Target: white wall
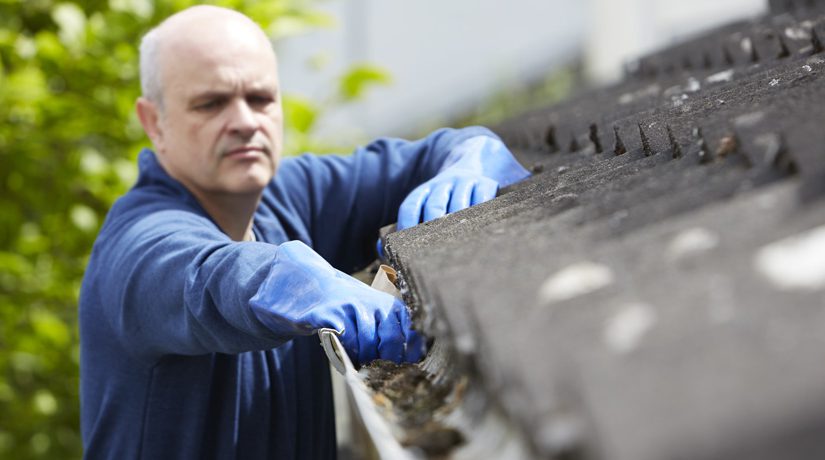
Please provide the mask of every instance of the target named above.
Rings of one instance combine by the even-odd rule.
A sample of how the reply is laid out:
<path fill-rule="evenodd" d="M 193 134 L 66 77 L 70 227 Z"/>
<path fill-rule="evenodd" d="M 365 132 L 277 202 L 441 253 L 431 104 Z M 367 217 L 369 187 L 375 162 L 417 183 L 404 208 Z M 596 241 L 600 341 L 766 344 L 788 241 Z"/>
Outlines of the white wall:
<path fill-rule="evenodd" d="M 586 62 L 588 74 L 593 80 L 604 83 L 618 80 L 622 74 L 624 63 L 715 26 L 741 19 L 755 17 L 767 11 L 767 0 L 589 0 L 588 31 L 586 45 Z"/>
<path fill-rule="evenodd" d="M 754 16 L 766 10 L 766 0 L 508 0 L 327 0 L 319 5 L 338 21 L 337 27 L 283 40 L 277 44 L 283 89 L 323 102 L 335 93 L 336 78 L 353 62 L 370 62 L 385 67 L 394 77 L 393 85 L 375 89 L 360 103 L 327 113 L 321 125 L 321 135 L 347 143 L 382 135 L 409 135 L 435 123 L 446 121 L 518 82 L 531 81 L 550 72 L 552 68 L 583 52 L 589 75 L 598 81 L 611 81 L 620 78 L 624 63 L 631 59 L 707 28 L 736 19 Z"/>
<path fill-rule="evenodd" d="M 531 80 L 579 52 L 584 39 L 585 3 L 562 0 L 446 0 L 419 0 L 414 2 L 397 0 L 351 0 L 324 2 L 323 7 L 340 20 L 338 27 L 283 41 L 277 45 L 281 64 L 282 84 L 287 92 L 296 92 L 321 100 L 332 93 L 331 81 L 351 62 L 369 61 L 386 68 L 394 78 L 392 86 L 371 91 L 366 101 L 327 117 L 323 132 L 329 135 L 358 131 L 369 137 L 381 135 L 402 135 L 418 131 L 421 126 L 459 115 L 473 104 L 518 81 Z M 306 64 L 308 57 L 325 51 L 327 63 L 321 72 L 307 70 Z"/>

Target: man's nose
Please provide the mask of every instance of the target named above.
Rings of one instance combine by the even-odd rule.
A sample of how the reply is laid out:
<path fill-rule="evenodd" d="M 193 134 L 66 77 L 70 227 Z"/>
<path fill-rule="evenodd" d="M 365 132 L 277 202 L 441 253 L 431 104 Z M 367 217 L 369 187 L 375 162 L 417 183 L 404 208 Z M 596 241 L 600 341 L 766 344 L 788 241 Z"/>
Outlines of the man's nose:
<path fill-rule="evenodd" d="M 251 136 L 261 127 L 253 110 L 245 100 L 241 99 L 231 104 L 228 123 L 228 128 L 231 133 L 243 136 Z"/>

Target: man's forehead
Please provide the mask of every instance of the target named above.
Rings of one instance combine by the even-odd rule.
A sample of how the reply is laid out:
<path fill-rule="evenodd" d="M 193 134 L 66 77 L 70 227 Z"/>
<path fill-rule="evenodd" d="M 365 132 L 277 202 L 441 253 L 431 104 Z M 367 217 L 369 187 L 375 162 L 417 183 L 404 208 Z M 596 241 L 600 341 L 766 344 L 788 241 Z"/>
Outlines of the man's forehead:
<path fill-rule="evenodd" d="M 230 74 L 223 78 L 215 78 L 211 79 L 203 78 L 190 82 L 179 87 L 186 98 L 196 98 L 221 95 L 227 95 L 241 92 L 245 93 L 266 91 L 267 92 L 279 92 L 279 86 L 276 78 L 233 78 Z"/>
<path fill-rule="evenodd" d="M 180 97 L 186 100 L 191 100 L 204 97 L 255 92 L 266 92 L 275 93 L 279 92 L 279 81 L 275 72 L 264 72 L 236 67 L 213 66 L 200 68 L 183 68 L 169 76 L 165 90 L 168 96 L 175 98 Z"/>
<path fill-rule="evenodd" d="M 170 87 L 186 88 L 186 93 L 191 94 L 208 90 L 235 91 L 240 88 L 277 88 L 278 84 L 277 65 L 274 57 L 268 56 L 265 51 L 253 52 L 229 49 L 201 48 L 177 56 L 170 52 L 163 61 L 162 79 Z"/>
<path fill-rule="evenodd" d="M 162 80 L 172 83 L 168 80 L 222 80 L 242 78 L 255 81 L 277 79 L 277 62 L 270 42 L 260 28 L 249 19 L 235 12 L 211 7 L 204 7 L 187 10 L 170 19 L 161 26 L 159 53 Z"/>

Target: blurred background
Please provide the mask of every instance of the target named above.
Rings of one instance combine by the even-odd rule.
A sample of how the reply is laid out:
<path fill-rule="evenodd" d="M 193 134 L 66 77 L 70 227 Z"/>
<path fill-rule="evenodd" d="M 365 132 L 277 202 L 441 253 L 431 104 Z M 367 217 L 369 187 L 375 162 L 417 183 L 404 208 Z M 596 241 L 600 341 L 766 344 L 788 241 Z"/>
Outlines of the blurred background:
<path fill-rule="evenodd" d="M 0 0 L 0 458 L 78 458 L 82 455 L 79 430 L 77 298 L 85 264 L 97 232 L 111 203 L 136 179 L 135 157 L 148 143 L 133 112 L 134 101 L 139 94 L 137 43 L 143 34 L 168 15 L 199 2 L 184 0 L 158 2 L 146 0 L 28 1 Z M 468 0 L 402 2 L 382 0 L 229 0 L 212 2 L 247 13 L 272 35 L 279 56 L 285 100 L 287 154 L 341 152 L 379 136 L 417 137 L 441 125 L 490 124 L 529 108 L 552 103 L 581 88 L 618 81 L 625 65 L 638 56 L 721 23 L 757 16 L 768 8 L 764 0 L 691 1 L 667 0 L 510 1 Z"/>
<path fill-rule="evenodd" d="M 462 0 L 446 2 L 431 0 L 404 3 L 382 0 L 323 1 L 316 6 L 335 20 L 337 27 L 325 28 L 277 41 L 283 85 L 289 91 L 320 102 L 329 93 L 332 81 L 350 66 L 372 62 L 386 72 L 387 78 L 356 103 L 330 110 L 316 128 L 318 136 L 344 140 L 358 140 L 385 135 L 419 135 L 423 129 L 439 127 L 475 114 L 486 118 L 507 116 L 527 105 L 544 105 L 571 90 L 572 84 L 615 82 L 621 78 L 625 64 L 632 59 L 722 23 L 758 15 L 768 9 L 765 0 L 696 0 L 689 3 L 669 0 L 593 0 L 574 2 L 563 0 L 512 0 L 505 5 L 495 0 Z"/>

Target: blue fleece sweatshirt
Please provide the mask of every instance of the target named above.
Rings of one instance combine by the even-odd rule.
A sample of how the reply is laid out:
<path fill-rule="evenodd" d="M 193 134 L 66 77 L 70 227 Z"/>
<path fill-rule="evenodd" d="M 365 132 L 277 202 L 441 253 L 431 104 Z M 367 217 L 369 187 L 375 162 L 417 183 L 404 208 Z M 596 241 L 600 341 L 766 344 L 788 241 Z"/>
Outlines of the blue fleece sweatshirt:
<path fill-rule="evenodd" d="M 372 261 L 378 228 L 395 220 L 400 203 L 414 187 L 435 175 L 453 146 L 473 136 L 493 134 L 482 128 L 440 130 L 417 142 L 383 138 L 357 150 L 352 156 L 305 156 L 283 159 L 274 180 L 266 188 L 252 223 L 257 242 L 233 242 L 208 216 L 190 192 L 163 170 L 152 151 L 144 150 L 139 157 L 139 179 L 133 188 L 113 205 L 98 236 L 83 281 L 79 307 L 81 342 L 81 423 L 86 459 L 296 459 L 335 458 L 336 450 L 329 368 L 316 336 L 281 336 L 265 328 L 248 305 L 271 267 L 280 243 L 300 239 L 338 269 L 350 273 Z"/>

